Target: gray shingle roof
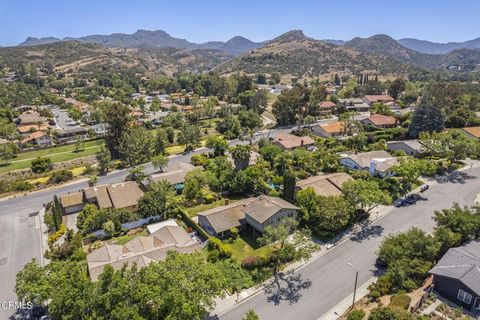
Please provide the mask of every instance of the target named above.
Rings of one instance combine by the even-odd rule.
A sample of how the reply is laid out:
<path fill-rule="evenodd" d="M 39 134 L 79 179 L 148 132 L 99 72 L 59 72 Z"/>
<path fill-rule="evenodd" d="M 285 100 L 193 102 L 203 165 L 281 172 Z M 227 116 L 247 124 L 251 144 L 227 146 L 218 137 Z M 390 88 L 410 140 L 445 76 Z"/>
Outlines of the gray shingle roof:
<path fill-rule="evenodd" d="M 435 267 L 428 272 L 435 275 L 458 279 L 478 295 L 480 295 L 480 240 L 467 242 L 464 246 L 449 249 L 445 255 L 440 260 Z"/>
<path fill-rule="evenodd" d="M 299 210 L 298 207 L 288 202 L 283 199 L 276 197 L 272 197 L 263 195 L 259 197 L 252 201 L 243 208 L 243 211 L 258 222 L 263 223 L 274 215 L 278 212 L 283 209 L 288 209 Z"/>

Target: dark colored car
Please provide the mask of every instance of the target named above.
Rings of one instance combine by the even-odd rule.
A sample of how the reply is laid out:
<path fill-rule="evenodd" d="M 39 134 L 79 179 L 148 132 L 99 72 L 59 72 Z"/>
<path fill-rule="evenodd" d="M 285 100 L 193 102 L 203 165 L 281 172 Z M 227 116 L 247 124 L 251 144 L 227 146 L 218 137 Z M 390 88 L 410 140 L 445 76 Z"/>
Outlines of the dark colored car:
<path fill-rule="evenodd" d="M 429 185 L 424 185 L 420 188 L 420 192 L 423 192 L 429 189 Z"/>
<path fill-rule="evenodd" d="M 412 205 L 410 204 L 414 204 L 421 198 L 420 195 L 416 194 L 412 194 L 410 195 L 405 199 L 406 203 Z"/>

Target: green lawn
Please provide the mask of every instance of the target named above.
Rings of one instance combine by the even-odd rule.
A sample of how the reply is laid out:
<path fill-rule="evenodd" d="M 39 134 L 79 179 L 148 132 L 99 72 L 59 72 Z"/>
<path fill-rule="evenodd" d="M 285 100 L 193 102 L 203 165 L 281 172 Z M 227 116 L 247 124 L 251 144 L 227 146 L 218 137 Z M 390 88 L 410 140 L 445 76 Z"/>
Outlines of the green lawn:
<path fill-rule="evenodd" d="M 189 208 L 185 208 L 185 212 L 191 217 L 195 217 L 197 214 L 197 213 L 210 209 L 220 206 L 225 204 L 225 199 L 221 199 L 214 202 L 207 204 L 203 204 L 193 207 Z"/>
<path fill-rule="evenodd" d="M 232 252 L 232 256 L 238 261 L 242 261 L 245 257 L 250 256 L 268 257 L 266 256 L 274 250 L 271 246 L 260 246 L 252 235 L 247 231 L 240 233 L 240 236 L 231 243 L 226 245 L 231 248 Z"/>
<path fill-rule="evenodd" d="M 70 160 L 93 155 L 99 151 L 100 147 L 104 144 L 104 140 L 95 140 L 85 142 L 84 150 L 79 152 L 75 152 L 75 144 L 66 145 L 44 149 L 24 152 L 18 154 L 16 158 L 12 159 L 9 163 L 0 166 L 0 173 L 14 170 L 27 168 L 30 167 L 31 161 L 37 157 L 49 157 L 53 163 Z"/>
<path fill-rule="evenodd" d="M 128 235 L 120 236 L 115 239 L 112 239 L 112 244 L 123 245 L 133 239 L 140 236 L 147 236 L 147 231 L 145 230 L 141 232 L 134 235 Z"/>

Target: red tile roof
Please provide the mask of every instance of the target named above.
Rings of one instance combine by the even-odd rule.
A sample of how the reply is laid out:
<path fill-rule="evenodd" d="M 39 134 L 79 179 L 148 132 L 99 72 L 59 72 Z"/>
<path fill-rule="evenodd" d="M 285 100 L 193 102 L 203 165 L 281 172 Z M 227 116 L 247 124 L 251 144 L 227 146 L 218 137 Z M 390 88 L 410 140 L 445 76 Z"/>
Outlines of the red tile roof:
<path fill-rule="evenodd" d="M 392 102 L 396 101 L 390 96 L 388 95 L 366 95 L 365 97 L 368 101 L 372 103 L 379 102 Z"/>
<path fill-rule="evenodd" d="M 379 126 L 390 125 L 394 125 L 398 122 L 397 121 L 394 117 L 390 116 L 383 115 L 379 114 L 373 114 L 368 118 L 373 124 Z"/>
<path fill-rule="evenodd" d="M 334 102 L 330 101 L 321 101 L 319 104 L 320 108 L 323 109 L 330 109 L 336 107 L 336 104 Z"/>

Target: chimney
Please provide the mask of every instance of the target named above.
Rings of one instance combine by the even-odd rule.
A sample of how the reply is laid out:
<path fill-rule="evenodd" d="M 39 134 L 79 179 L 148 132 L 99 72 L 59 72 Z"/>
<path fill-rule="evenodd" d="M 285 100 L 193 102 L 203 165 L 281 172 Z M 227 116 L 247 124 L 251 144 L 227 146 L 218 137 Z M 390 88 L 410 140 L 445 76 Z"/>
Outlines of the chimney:
<path fill-rule="evenodd" d="M 377 165 L 377 162 L 375 160 L 371 160 L 369 170 L 369 174 L 373 176 L 375 173 Z"/>
<path fill-rule="evenodd" d="M 225 200 L 224 198 L 224 203 L 225 205 L 229 205 L 229 200 L 227 197 Z"/>

